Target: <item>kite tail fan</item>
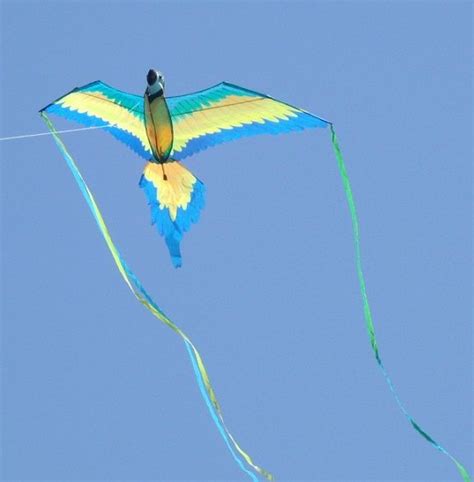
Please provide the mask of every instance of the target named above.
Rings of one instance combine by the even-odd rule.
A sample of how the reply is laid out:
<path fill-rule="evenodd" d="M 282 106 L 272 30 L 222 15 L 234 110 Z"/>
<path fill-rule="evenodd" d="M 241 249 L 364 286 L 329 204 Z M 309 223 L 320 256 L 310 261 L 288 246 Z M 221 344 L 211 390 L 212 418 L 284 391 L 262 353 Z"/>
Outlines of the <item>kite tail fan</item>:
<path fill-rule="evenodd" d="M 427 441 L 435 448 L 452 460 L 459 472 L 464 482 L 472 482 L 471 477 L 464 466 L 441 445 L 436 441 L 423 429 L 420 426 L 408 412 L 402 403 L 388 374 L 382 361 L 376 338 L 374 326 L 366 289 L 366 284 L 362 269 L 359 222 L 357 214 L 353 195 L 347 171 L 342 154 L 335 131 L 334 126 L 330 124 L 332 146 L 335 154 L 349 209 L 352 223 L 356 270 L 359 283 L 359 288 L 362 301 L 367 332 L 374 356 L 378 365 L 381 370 L 398 407 L 413 428 Z"/>
<path fill-rule="evenodd" d="M 204 206 L 204 198 L 205 188 L 204 184 L 182 165 L 178 162 L 172 160 L 164 164 L 159 164 L 155 162 L 147 162 L 139 184 L 144 191 L 151 209 L 151 222 L 156 226 L 158 231 L 165 239 L 174 267 L 181 267 L 182 261 L 180 246 L 184 233 L 188 231 L 193 223 L 198 223 L 200 212 Z"/>

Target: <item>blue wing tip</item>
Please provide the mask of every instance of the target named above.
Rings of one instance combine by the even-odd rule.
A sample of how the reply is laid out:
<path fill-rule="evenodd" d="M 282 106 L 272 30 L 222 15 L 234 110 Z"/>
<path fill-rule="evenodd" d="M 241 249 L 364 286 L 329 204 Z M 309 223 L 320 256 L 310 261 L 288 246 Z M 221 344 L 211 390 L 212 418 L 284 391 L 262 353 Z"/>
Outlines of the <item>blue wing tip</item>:
<path fill-rule="evenodd" d="M 172 263 L 175 268 L 181 268 L 182 266 L 182 260 L 181 256 L 177 257 L 172 255 L 171 257 Z"/>
<path fill-rule="evenodd" d="M 175 236 L 171 236 L 165 238 L 166 243 L 169 251 L 173 266 L 176 268 L 180 268 L 182 265 L 182 258 L 180 250 L 180 242 Z"/>

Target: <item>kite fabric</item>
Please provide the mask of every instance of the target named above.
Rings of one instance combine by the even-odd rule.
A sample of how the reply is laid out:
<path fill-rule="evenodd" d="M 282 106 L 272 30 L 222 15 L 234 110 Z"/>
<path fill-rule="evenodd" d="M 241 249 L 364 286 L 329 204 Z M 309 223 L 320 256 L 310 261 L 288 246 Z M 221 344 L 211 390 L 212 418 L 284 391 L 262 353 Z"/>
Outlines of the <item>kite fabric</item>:
<path fill-rule="evenodd" d="M 179 163 L 183 159 L 209 147 L 244 137 L 260 134 L 276 134 L 316 127 L 328 127 L 328 122 L 309 113 L 260 93 L 225 82 L 195 93 L 172 97 L 149 95 L 142 96 L 125 93 L 98 80 L 73 90 L 42 109 L 46 113 L 59 115 L 90 127 L 105 125 L 104 129 L 150 163 L 145 168 L 139 184 L 144 191 L 151 210 L 151 220 L 165 240 L 173 265 L 179 268 L 182 264 L 180 245 L 183 236 L 199 219 L 204 203 L 205 185 Z"/>
<path fill-rule="evenodd" d="M 114 243 L 92 194 L 47 114 L 58 114 L 92 128 L 103 128 L 147 161 L 139 185 L 144 190 L 152 215 L 152 222 L 165 240 L 174 266 L 181 267 L 182 259 L 180 245 L 184 233 L 197 221 L 204 206 L 205 186 L 180 162 L 185 158 L 210 147 L 243 137 L 266 133 L 276 134 L 309 128 L 329 127 L 332 143 L 351 216 L 355 253 L 355 261 L 367 332 L 375 358 L 399 408 L 415 430 L 432 445 L 451 459 L 465 482 L 473 482 L 464 466 L 419 426 L 402 404 L 382 361 L 377 342 L 362 269 L 360 247 L 359 224 L 350 183 L 333 124 L 307 112 L 263 94 L 224 82 L 204 90 L 190 94 L 172 97 L 164 97 L 164 78 L 159 72 L 150 70 L 147 77 L 148 86 L 144 96 L 129 94 L 113 88 L 99 81 L 77 88 L 45 107 L 40 112 L 88 204 L 122 277 L 136 298 L 156 317 L 181 337 L 188 352 L 198 385 L 213 420 L 239 468 L 254 482 L 259 482 L 258 476 L 274 480 L 272 474 L 254 463 L 252 458 L 240 447 L 227 428 L 200 354 L 187 335 L 170 320 L 153 300 L 123 259 Z"/>

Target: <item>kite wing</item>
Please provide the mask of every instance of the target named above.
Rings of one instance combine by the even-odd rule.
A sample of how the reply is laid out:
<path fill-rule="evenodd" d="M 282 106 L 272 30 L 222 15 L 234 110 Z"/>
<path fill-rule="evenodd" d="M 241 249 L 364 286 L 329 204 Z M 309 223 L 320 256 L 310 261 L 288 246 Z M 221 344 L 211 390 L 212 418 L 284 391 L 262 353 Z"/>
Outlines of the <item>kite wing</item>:
<path fill-rule="evenodd" d="M 209 147 L 240 138 L 260 134 L 275 134 L 318 127 L 327 127 L 330 123 L 307 112 L 263 94 L 225 82 L 195 93 L 185 95 L 166 98 L 173 122 L 174 138 L 172 159 L 181 160 Z"/>
<path fill-rule="evenodd" d="M 102 126 L 116 138 L 125 144 L 140 156 L 148 160 L 153 157 L 144 126 L 143 97 L 123 92 L 100 81 L 96 81 L 73 90 L 42 109 L 40 112 L 54 113 L 87 126 Z"/>

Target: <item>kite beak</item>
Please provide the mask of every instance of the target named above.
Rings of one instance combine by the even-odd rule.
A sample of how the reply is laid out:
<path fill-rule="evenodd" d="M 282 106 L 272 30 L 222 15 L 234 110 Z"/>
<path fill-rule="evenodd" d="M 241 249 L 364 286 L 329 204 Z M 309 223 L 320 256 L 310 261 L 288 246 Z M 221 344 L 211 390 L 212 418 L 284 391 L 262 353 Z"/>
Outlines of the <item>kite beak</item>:
<path fill-rule="evenodd" d="M 154 70 L 150 69 L 148 72 L 147 77 L 147 82 L 149 86 L 152 86 L 156 81 L 158 77 L 157 72 Z"/>

